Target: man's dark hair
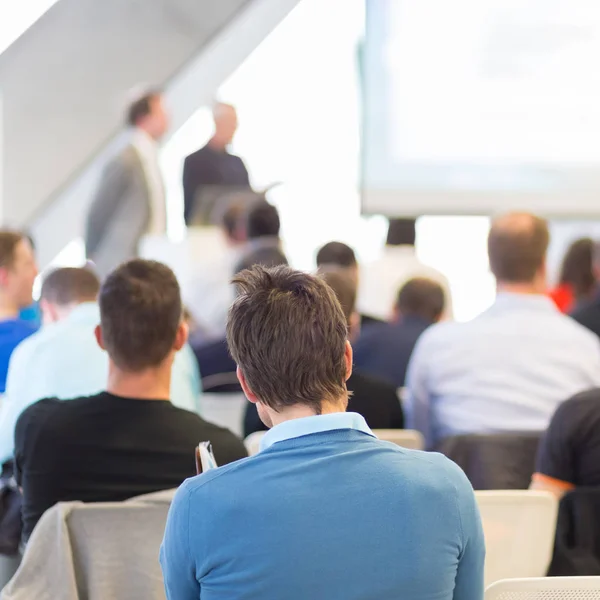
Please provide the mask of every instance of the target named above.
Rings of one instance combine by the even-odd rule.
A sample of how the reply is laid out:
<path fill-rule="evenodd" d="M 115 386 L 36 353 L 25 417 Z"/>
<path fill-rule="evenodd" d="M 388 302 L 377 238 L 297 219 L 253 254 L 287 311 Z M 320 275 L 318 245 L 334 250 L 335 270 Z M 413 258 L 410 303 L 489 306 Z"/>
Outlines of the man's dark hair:
<path fill-rule="evenodd" d="M 0 231 L 0 268 L 11 268 L 14 264 L 16 249 L 18 245 L 23 239 L 27 239 L 23 233 L 15 230 L 4 229 Z"/>
<path fill-rule="evenodd" d="M 345 348 L 348 333 L 346 319 L 332 289 L 320 278 L 283 266 L 267 269 L 259 265 L 240 273 L 233 279 L 240 293 L 230 308 L 227 326 L 227 339 L 230 352 L 243 374 L 249 387 L 263 404 L 275 410 L 298 404 L 310 406 L 317 414 L 321 413 L 323 401 L 334 401 L 347 394 Z"/>
<path fill-rule="evenodd" d="M 179 285 L 173 272 L 166 265 L 153 261 L 135 259 L 123 264 L 110 274 L 101 287 L 99 295 L 102 334 L 105 346 L 111 359 L 120 368 L 127 371 L 138 372 L 148 368 L 159 366 L 171 352 L 182 317 L 182 303 Z"/>
<path fill-rule="evenodd" d="M 344 268 L 357 267 L 357 262 L 356 257 L 353 249 L 349 246 L 341 242 L 332 241 L 326 244 L 318 251 L 316 258 L 317 267 L 320 267 L 324 265 L 334 265 Z"/>
<path fill-rule="evenodd" d="M 512 213 L 497 218 L 493 222 L 488 237 L 488 252 L 491 271 L 498 281 L 513 283 L 531 283 L 544 263 L 549 243 L 549 232 L 547 222 L 543 219 L 527 213 Z"/>
<path fill-rule="evenodd" d="M 152 104 L 155 99 L 161 96 L 160 90 L 150 90 L 129 105 L 127 112 L 127 124 L 132 127 L 136 127 L 140 120 L 152 113 Z"/>
<path fill-rule="evenodd" d="M 425 278 L 413 278 L 404 284 L 399 290 L 396 303 L 396 307 L 399 313 L 403 316 L 417 316 L 433 323 L 439 320 L 443 312 L 445 305 L 445 296 L 443 288 L 435 281 Z"/>
<path fill-rule="evenodd" d="M 391 246 L 405 245 L 414 246 L 416 239 L 416 219 L 399 218 L 389 219 L 388 233 L 387 236 L 386 245 Z"/>
<path fill-rule="evenodd" d="M 325 266 L 318 274 L 334 292 L 337 299 L 340 304 L 348 325 L 350 325 L 350 321 L 352 316 L 355 311 L 357 295 L 357 288 L 356 279 L 350 275 L 347 268 L 339 267 L 331 267 Z"/>
<path fill-rule="evenodd" d="M 74 303 L 78 303 L 96 301 L 100 286 L 99 280 L 95 273 L 85 268 L 59 268 L 50 272 L 44 279 L 41 290 L 41 298 L 59 306 L 66 306 Z"/>
<path fill-rule="evenodd" d="M 274 237 L 278 237 L 280 230 L 280 220 L 277 208 L 272 205 L 265 200 L 261 199 L 254 202 L 249 206 L 246 215 L 246 235 L 249 240 L 267 236 Z"/>

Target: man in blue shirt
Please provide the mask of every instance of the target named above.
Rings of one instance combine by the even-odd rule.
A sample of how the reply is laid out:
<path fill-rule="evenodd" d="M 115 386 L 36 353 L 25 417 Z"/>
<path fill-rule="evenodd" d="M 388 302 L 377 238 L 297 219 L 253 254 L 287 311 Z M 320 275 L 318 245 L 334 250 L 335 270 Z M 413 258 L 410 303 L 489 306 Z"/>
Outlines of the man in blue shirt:
<path fill-rule="evenodd" d="M 413 350 L 418 339 L 427 328 L 440 320 L 444 309 L 444 290 L 436 281 L 423 278 L 414 278 L 405 283 L 400 289 L 394 309 L 394 317 L 391 323 L 372 323 L 362 329 L 360 336 L 354 347 L 354 362 L 356 367 L 369 374 L 391 383 L 398 388 L 404 387 L 407 367 Z"/>
<path fill-rule="evenodd" d="M 431 448 L 446 437 L 462 434 L 545 430 L 557 406 L 574 394 L 600 385 L 600 344 L 596 336 L 560 312 L 546 294 L 546 253 L 549 241 L 548 227 L 544 220 L 529 214 L 513 213 L 495 218 L 488 239 L 488 252 L 491 270 L 497 281 L 497 299 L 487 311 L 468 323 L 441 323 L 430 328 L 419 339 L 412 356 L 407 375 L 407 392 L 404 402 L 406 426 L 422 432 Z"/>
<path fill-rule="evenodd" d="M 177 493 L 170 511 L 160 556 L 168 600 L 274 599 L 299 600 L 390 600 L 399 598 L 480 600 L 483 596 L 484 539 L 473 491 L 461 469 L 440 455 L 411 451 L 376 439 L 360 415 L 345 412 L 348 400 L 346 382 L 352 371 L 352 348 L 347 340 L 347 321 L 332 290 L 319 278 L 281 266 L 269 269 L 256 266 L 234 278 L 240 293 L 230 310 L 226 337 L 245 393 L 269 428 L 258 455 L 221 467 L 185 482 Z"/>
<path fill-rule="evenodd" d="M 33 249 L 27 237 L 17 231 L 3 230 L 0 233 L 0 393 L 5 393 L 7 371 L 10 358 L 13 351 L 20 342 L 35 332 L 37 328 L 35 324 L 20 317 L 20 311 L 32 303 L 32 291 L 34 282 L 38 272 Z"/>
<path fill-rule="evenodd" d="M 14 447 L 14 428 L 20 414 L 29 406 L 40 399 L 50 397 L 65 399 L 98 393 L 105 389 L 108 372 L 108 355 L 97 345 L 93 331 L 100 321 L 100 313 L 96 299 L 99 289 L 99 282 L 95 274 L 84 268 L 61 268 L 50 273 L 44 281 L 41 293 L 41 306 L 44 318 L 44 325 L 41 330 L 23 342 L 14 352 L 10 362 L 5 398 L 0 413 L 0 462 L 12 458 Z M 176 354 L 171 382 L 171 400 L 176 406 L 199 413 L 200 382 L 197 364 L 190 348 L 186 345 Z"/>

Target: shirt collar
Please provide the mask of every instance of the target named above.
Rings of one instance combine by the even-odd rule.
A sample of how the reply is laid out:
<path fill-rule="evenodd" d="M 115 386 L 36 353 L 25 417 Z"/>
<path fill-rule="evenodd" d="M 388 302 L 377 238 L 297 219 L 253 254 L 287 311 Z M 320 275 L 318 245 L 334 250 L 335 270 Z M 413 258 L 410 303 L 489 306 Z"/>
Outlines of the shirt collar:
<path fill-rule="evenodd" d="M 373 437 L 376 437 L 371 430 L 362 416 L 356 413 L 351 412 L 341 413 L 324 414 L 289 420 L 275 426 L 265 434 L 261 442 L 260 447 L 261 451 L 266 449 L 278 442 L 317 433 L 343 429 L 352 429 L 360 431 Z"/>
<path fill-rule="evenodd" d="M 72 309 L 72 310 L 66 318 L 66 321 L 74 323 L 77 322 L 93 322 L 94 325 L 99 324 L 100 318 L 99 305 L 95 302 L 83 302 Z"/>

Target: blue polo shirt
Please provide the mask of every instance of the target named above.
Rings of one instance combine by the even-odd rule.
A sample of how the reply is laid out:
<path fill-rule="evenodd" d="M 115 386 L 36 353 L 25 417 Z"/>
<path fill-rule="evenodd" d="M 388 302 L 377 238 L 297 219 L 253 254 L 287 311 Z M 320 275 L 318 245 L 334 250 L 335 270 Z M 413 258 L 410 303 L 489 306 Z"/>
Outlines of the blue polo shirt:
<path fill-rule="evenodd" d="M 481 600 L 483 596 L 484 539 L 473 491 L 461 469 L 441 455 L 407 450 L 375 438 L 362 417 L 354 413 L 336 413 L 283 422 L 265 435 L 260 453 L 186 481 L 177 492 L 169 516 L 160 556 L 168 600 L 272 600 L 397 600 L 404 597 L 413 600 Z"/>
<path fill-rule="evenodd" d="M 37 328 L 36 324 L 19 318 L 0 321 L 0 393 L 4 393 L 6 388 L 6 381 L 9 362 L 12 354 L 16 347 L 25 339 L 36 332 Z"/>

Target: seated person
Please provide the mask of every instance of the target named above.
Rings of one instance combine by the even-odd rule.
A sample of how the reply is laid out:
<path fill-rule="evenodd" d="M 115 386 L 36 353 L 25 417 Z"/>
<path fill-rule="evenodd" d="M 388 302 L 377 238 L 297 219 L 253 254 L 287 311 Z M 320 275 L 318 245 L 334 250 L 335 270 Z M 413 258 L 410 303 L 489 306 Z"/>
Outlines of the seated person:
<path fill-rule="evenodd" d="M 32 295 L 33 285 L 38 272 L 33 250 L 29 239 L 19 232 L 1 229 L 0 234 L 0 387 L 0 394 L 5 392 L 8 367 L 11 355 L 20 342 L 35 332 L 37 328 L 35 323 L 20 317 L 20 312 L 33 303 Z"/>
<path fill-rule="evenodd" d="M 168 600 L 244 598 L 377 600 L 387 598 L 481 600 L 483 596 L 484 538 L 474 494 L 463 472 L 443 455 L 412 451 L 375 438 L 362 416 L 346 412 L 348 393 L 345 383 L 352 371 L 352 349 L 347 339 L 347 320 L 332 290 L 317 277 L 284 267 L 266 269 L 258 266 L 234 278 L 240 292 L 229 313 L 227 335 L 230 350 L 236 362 L 241 385 L 270 431 L 264 436 L 260 453 L 236 464 L 218 468 L 185 482 L 177 492 L 169 513 L 160 557 Z"/>
<path fill-rule="evenodd" d="M 594 288 L 590 293 L 590 297 L 586 300 L 581 300 L 571 313 L 571 316 L 579 323 L 595 334 L 596 336 L 600 337 L 600 287 L 596 284 Z M 593 274 L 596 279 L 600 281 L 600 241 L 593 245 L 592 258 Z"/>
<path fill-rule="evenodd" d="M 242 226 L 247 243 L 241 258 L 235 268 L 234 273 L 251 267 L 256 264 L 270 267 L 289 263 L 281 248 L 280 231 L 280 218 L 277 208 L 269 203 L 263 198 L 252 202 L 248 207 L 242 222 Z"/>
<path fill-rule="evenodd" d="M 404 387 L 407 367 L 414 348 L 421 334 L 431 325 L 439 321 L 444 309 L 444 291 L 438 283 L 427 279 L 416 278 L 410 280 L 400 288 L 394 310 L 394 316 L 389 323 L 373 324 L 361 330 L 361 334 L 354 345 L 354 366 L 364 372 L 393 384 L 398 388 Z"/>
<path fill-rule="evenodd" d="M 452 299 L 448 280 L 441 272 L 423 263 L 418 259 L 415 248 L 416 240 L 416 219 L 397 218 L 390 219 L 386 243 L 380 258 L 370 263 L 364 264 L 360 270 L 360 281 L 358 301 L 358 307 L 361 313 L 380 320 L 387 321 L 391 316 L 389 311 L 393 305 L 398 289 L 411 278 L 426 278 L 438 282 L 444 290 L 445 299 L 443 320 L 452 320 L 453 316 Z"/>
<path fill-rule="evenodd" d="M 576 395 L 559 406 L 553 417 L 539 447 L 536 469 L 530 489 L 551 491 L 560 498 L 565 492 L 578 487 L 600 487 L 600 461 L 598 461 L 600 448 L 600 389 L 596 388 Z"/>
<path fill-rule="evenodd" d="M 23 533 L 26 540 L 42 514 L 57 502 L 79 500 L 85 502 L 120 501 L 139 495 L 177 487 L 187 478 L 195 475 L 195 447 L 202 441 L 211 441 L 218 464 L 225 464 L 246 456 L 246 451 L 241 441 L 229 431 L 206 422 L 196 414 L 176 407 L 170 401 L 171 373 L 175 355 L 186 344 L 187 328 L 182 319 L 182 303 L 177 279 L 169 268 L 159 263 L 136 259 L 122 265 L 107 277 L 99 293 L 100 323 L 95 330 L 96 342 L 109 353 L 106 392 L 62 402 L 55 398 L 42 400 L 28 407 L 18 419 L 15 432 L 15 476 L 23 492 Z"/>
<path fill-rule="evenodd" d="M 402 429 L 404 425 L 404 418 L 396 387 L 392 384 L 366 374 L 354 368 L 346 383 L 347 388 L 351 393 L 348 400 L 348 411 L 358 413 L 364 418 L 371 429 Z M 319 275 L 333 290 L 341 306 L 348 323 L 348 335 L 350 342 L 357 336 L 359 317 L 355 309 L 357 288 L 355 279 L 344 269 L 324 267 Z M 250 402 L 247 407 L 244 422 L 244 432 L 246 436 L 253 432 L 266 429 L 258 414 L 256 405 Z"/>
<path fill-rule="evenodd" d="M 0 410 L 0 461 L 3 462 L 13 457 L 15 424 L 22 411 L 37 400 L 50 397 L 65 399 L 99 393 L 105 389 L 109 365 L 109 356 L 97 345 L 93 331 L 100 321 L 100 313 L 97 301 L 99 282 L 93 271 L 82 268 L 61 268 L 51 272 L 43 281 L 40 300 L 44 323 L 42 329 L 23 342 L 14 352 L 10 362 L 5 399 Z M 195 412 L 199 412 L 200 383 L 197 365 L 191 350 L 187 344 L 175 356 L 171 381 L 171 397 L 175 405 Z"/>
<path fill-rule="evenodd" d="M 546 254 L 549 241 L 549 233 L 546 221 L 529 214 L 514 213 L 495 218 L 488 237 L 488 252 L 491 270 L 497 281 L 497 297 L 493 306 L 469 323 L 442 323 L 431 327 L 420 337 L 409 364 L 404 408 L 407 427 L 422 431 L 429 447 L 433 447 L 446 437 L 462 434 L 545 430 L 557 406 L 572 394 L 600 385 L 600 343 L 597 337 L 559 311 L 546 293 Z"/>

